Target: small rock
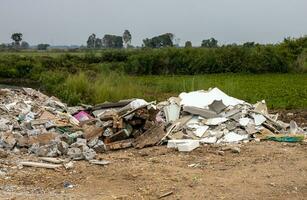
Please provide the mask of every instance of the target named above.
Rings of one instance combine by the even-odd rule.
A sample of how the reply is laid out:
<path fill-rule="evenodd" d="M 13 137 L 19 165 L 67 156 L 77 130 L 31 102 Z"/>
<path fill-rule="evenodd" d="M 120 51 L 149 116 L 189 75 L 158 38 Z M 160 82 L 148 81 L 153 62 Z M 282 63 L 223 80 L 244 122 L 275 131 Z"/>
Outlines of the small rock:
<path fill-rule="evenodd" d="M 106 151 L 106 146 L 102 140 L 98 140 L 96 144 L 93 148 L 95 151 L 95 152 L 100 153 L 102 153 Z"/>
<path fill-rule="evenodd" d="M 93 147 L 97 144 L 98 140 L 98 137 L 96 137 L 90 140 L 89 141 L 87 144 L 88 146 L 92 148 Z"/>
<path fill-rule="evenodd" d="M 7 173 L 1 170 L 0 171 L 0 177 L 4 177 L 8 174 Z"/>
<path fill-rule="evenodd" d="M 84 151 L 83 152 L 83 156 L 84 156 L 86 160 L 93 160 L 95 158 L 96 154 L 96 152 L 92 149 L 89 148 L 88 150 Z"/>
<path fill-rule="evenodd" d="M 217 151 L 217 154 L 223 156 L 225 155 L 225 152 L 223 151 Z"/>
<path fill-rule="evenodd" d="M 240 153 L 240 148 L 238 147 L 232 147 L 231 150 L 232 153 Z"/>
<path fill-rule="evenodd" d="M 73 160 L 83 159 L 83 157 L 81 149 L 77 148 L 69 148 L 67 154 L 70 158 L 75 159 Z"/>
<path fill-rule="evenodd" d="M 4 148 L 11 149 L 15 146 L 16 142 L 16 140 L 11 132 L 5 132 L 1 134 L 0 137 L 0 143 Z"/>
<path fill-rule="evenodd" d="M 67 163 L 65 163 L 63 164 L 66 170 L 67 169 L 72 169 L 74 167 L 74 163 L 75 162 L 71 161 Z"/>
<path fill-rule="evenodd" d="M 77 138 L 77 141 L 74 143 L 70 145 L 70 147 L 77 148 L 84 146 L 88 145 L 87 144 L 87 143 L 86 139 L 81 138 Z"/>
<path fill-rule="evenodd" d="M 268 185 L 275 187 L 277 185 L 275 183 L 271 183 Z"/>
<path fill-rule="evenodd" d="M 62 155 L 68 154 L 67 153 L 69 146 L 66 142 L 62 141 L 60 141 L 61 142 L 58 142 L 57 146 L 58 150 L 62 153 Z"/>
<path fill-rule="evenodd" d="M 0 158 L 7 158 L 9 154 L 4 150 L 0 148 Z"/>
<path fill-rule="evenodd" d="M 65 181 L 63 185 L 65 189 L 70 189 L 74 187 L 75 186 L 70 183 L 66 181 Z"/>

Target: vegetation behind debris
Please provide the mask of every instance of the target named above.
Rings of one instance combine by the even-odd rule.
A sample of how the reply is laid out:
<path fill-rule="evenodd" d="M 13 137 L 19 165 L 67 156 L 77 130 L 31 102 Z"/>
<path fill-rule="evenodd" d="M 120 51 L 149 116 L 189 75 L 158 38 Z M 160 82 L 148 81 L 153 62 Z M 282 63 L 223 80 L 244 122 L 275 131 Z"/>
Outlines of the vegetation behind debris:
<path fill-rule="evenodd" d="M 285 39 L 282 43 L 275 45 L 260 45 L 252 43 L 248 45 L 231 45 L 213 48 L 194 48 L 190 47 L 184 48 L 168 48 L 152 49 L 148 48 L 119 50 L 121 49 L 66 52 L 51 51 L 43 52 L 24 51 L 16 52 L 0 52 L 0 79 L 19 80 L 29 80 L 33 82 L 40 88 L 48 93 L 59 97 L 70 104 L 85 103 L 99 103 L 107 100 L 112 101 L 125 98 L 140 97 L 150 100 L 161 100 L 172 95 L 177 95 L 182 91 L 187 91 L 217 86 L 233 96 L 252 102 L 261 99 L 266 99 L 270 108 L 300 108 L 307 107 L 307 75 L 299 73 L 307 72 L 307 37 L 296 39 Z"/>

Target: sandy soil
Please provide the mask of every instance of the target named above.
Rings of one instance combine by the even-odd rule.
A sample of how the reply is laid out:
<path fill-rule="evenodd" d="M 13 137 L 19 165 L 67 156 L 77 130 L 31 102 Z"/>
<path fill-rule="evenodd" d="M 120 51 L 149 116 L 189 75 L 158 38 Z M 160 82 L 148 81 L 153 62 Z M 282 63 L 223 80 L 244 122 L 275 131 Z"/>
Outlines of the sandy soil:
<path fill-rule="evenodd" d="M 19 169 L 16 164 L 22 160 L 33 160 L 37 159 L 28 155 L 10 155 L 6 158 L 0 156 L 0 199 L 111 199 L 157 199 L 161 197 L 161 199 L 306 199 L 307 195 L 307 143 L 250 142 L 240 146 L 241 153 L 233 153 L 229 151 L 220 151 L 224 147 L 216 146 L 203 146 L 189 153 L 181 153 L 163 146 L 140 149 L 128 149 L 100 154 L 99 158 L 113 162 L 106 166 L 92 165 L 85 161 L 76 162 L 73 169 L 69 170 L 62 169 L 58 170 L 51 170 L 26 167 Z M 303 119 L 300 124 L 305 123 L 307 118 L 303 117 L 304 111 L 297 114 L 285 116 L 284 120 L 289 121 L 291 117 Z M 73 184 L 73 188 L 64 188 L 65 183 Z M 161 196 L 168 193 L 166 197 Z"/>
<path fill-rule="evenodd" d="M 7 169 L 7 175 L 0 180 L 0 199 L 156 199 L 168 192 L 173 193 L 163 199 L 304 199 L 307 195 L 307 144 L 286 144 L 270 142 L 252 142 L 241 146 L 240 154 L 224 150 L 224 154 L 218 151 L 223 147 L 204 146 L 190 153 L 180 153 L 165 147 L 155 147 L 138 150 L 132 149 L 117 151 L 99 155 L 102 158 L 113 162 L 107 166 L 92 165 L 84 161 L 77 162 L 72 170 L 54 170 L 31 168 L 18 169 L 14 164 L 14 160 L 31 160 L 31 157 L 11 156 L 2 161 L 1 168 Z M 64 189 L 65 181 L 75 186 L 71 189 Z"/>

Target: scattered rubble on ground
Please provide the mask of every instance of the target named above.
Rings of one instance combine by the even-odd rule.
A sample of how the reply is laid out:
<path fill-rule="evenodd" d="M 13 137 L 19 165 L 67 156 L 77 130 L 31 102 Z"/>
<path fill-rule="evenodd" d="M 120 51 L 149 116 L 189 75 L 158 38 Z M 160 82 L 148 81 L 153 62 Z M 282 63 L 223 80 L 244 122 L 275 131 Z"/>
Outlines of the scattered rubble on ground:
<path fill-rule="evenodd" d="M 71 160 L 88 160 L 91 164 L 108 165 L 108 161 L 95 159 L 97 154 L 107 151 L 132 147 L 137 148 L 143 148 L 149 146 L 159 145 L 167 143 L 167 148 L 174 148 L 184 152 L 189 152 L 203 144 L 223 144 L 247 142 L 254 140 L 270 140 L 282 142 L 299 142 L 304 140 L 306 135 L 306 128 L 300 128 L 293 120 L 288 124 L 278 120 L 278 114 L 269 114 L 265 101 L 261 101 L 253 105 L 227 95 L 217 88 L 206 91 L 197 91 L 186 93 L 182 93 L 177 97 L 171 97 L 166 101 L 158 103 L 137 99 L 122 100 L 115 103 L 106 102 L 95 106 L 85 105 L 69 107 L 58 99 L 54 97 L 49 97 L 35 90 L 28 88 L 20 89 L 0 89 L 0 157 L 6 157 L 8 152 L 16 153 L 25 152 L 44 158 L 39 162 L 21 162 L 21 166 L 27 166 L 51 168 L 62 166 L 69 168 L 73 167 Z M 233 147 L 226 149 L 234 153 L 240 153 L 240 148 Z M 57 158 L 49 159 L 45 157 L 61 157 L 66 158 L 62 160 Z"/>

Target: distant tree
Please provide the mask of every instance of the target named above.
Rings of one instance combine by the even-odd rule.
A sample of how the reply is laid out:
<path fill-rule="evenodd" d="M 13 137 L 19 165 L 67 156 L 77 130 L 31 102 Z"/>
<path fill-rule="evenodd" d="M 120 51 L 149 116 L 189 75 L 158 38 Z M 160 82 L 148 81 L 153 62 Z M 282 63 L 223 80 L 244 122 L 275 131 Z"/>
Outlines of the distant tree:
<path fill-rule="evenodd" d="M 122 37 L 123 39 L 124 45 L 125 43 L 125 48 L 128 48 L 130 46 L 132 38 L 131 33 L 130 34 L 129 30 L 125 30 Z"/>
<path fill-rule="evenodd" d="M 0 49 L 6 49 L 8 47 L 3 43 L 1 44 L 0 45 Z"/>
<path fill-rule="evenodd" d="M 103 47 L 108 48 L 123 48 L 123 38 L 120 36 L 106 34 L 106 36 L 105 34 L 102 40 L 103 46 Z"/>
<path fill-rule="evenodd" d="M 178 47 L 180 46 L 180 43 L 181 39 L 180 38 L 176 38 L 175 40 L 174 38 L 174 42 L 173 46 Z"/>
<path fill-rule="evenodd" d="M 103 39 L 97 38 L 95 39 L 95 43 L 94 47 L 97 48 L 102 48 L 103 47 L 102 40 Z"/>
<path fill-rule="evenodd" d="M 254 47 L 255 46 L 255 42 L 245 42 L 243 45 L 243 47 L 249 47 L 247 48 Z"/>
<path fill-rule="evenodd" d="M 154 37 L 150 39 L 147 38 L 143 40 L 144 46 L 149 48 L 153 48 L 170 47 L 168 46 L 172 47 L 173 45 L 173 41 L 174 35 L 171 33 L 168 33 Z"/>
<path fill-rule="evenodd" d="M 192 42 L 190 41 L 186 41 L 185 43 L 185 47 L 188 48 L 192 47 Z"/>
<path fill-rule="evenodd" d="M 90 35 L 87 41 L 87 48 L 95 48 L 96 39 L 96 35 L 94 33 Z"/>
<path fill-rule="evenodd" d="M 51 45 L 47 44 L 38 44 L 37 47 L 38 50 L 47 50 L 47 48 Z"/>
<path fill-rule="evenodd" d="M 201 46 L 201 47 L 210 48 L 214 48 L 218 47 L 218 41 L 216 39 L 212 38 L 204 40 L 203 39 Z"/>
<path fill-rule="evenodd" d="M 21 33 L 14 33 L 11 35 L 11 39 L 14 41 L 14 45 L 15 47 L 19 47 L 20 46 L 20 42 L 22 41 L 23 34 Z"/>
<path fill-rule="evenodd" d="M 21 44 L 21 48 L 24 49 L 28 49 L 30 45 L 25 41 L 22 41 Z"/>

